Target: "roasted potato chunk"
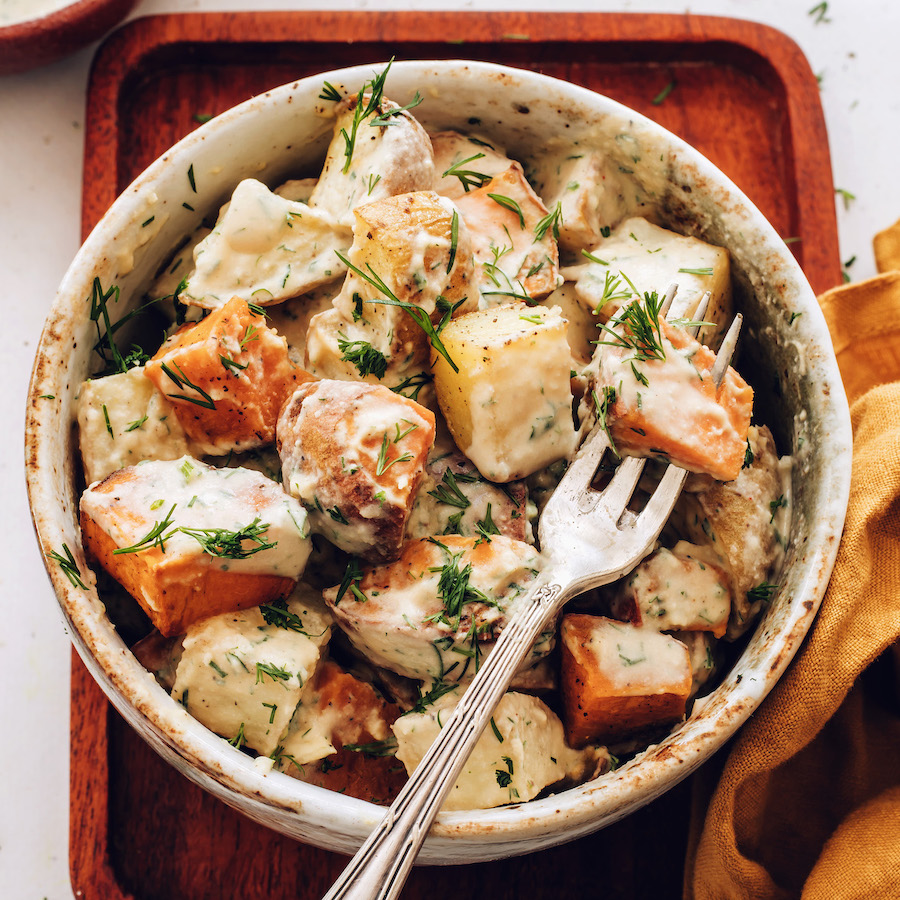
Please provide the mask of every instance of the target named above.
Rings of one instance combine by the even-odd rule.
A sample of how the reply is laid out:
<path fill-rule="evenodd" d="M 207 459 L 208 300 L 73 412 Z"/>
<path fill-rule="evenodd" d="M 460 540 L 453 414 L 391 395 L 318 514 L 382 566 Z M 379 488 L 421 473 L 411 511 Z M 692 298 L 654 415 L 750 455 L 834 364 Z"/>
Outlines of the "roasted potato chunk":
<path fill-rule="evenodd" d="M 675 509 L 674 522 L 694 543 L 712 547 L 728 574 L 733 602 L 727 637 L 734 639 L 744 632 L 777 587 L 767 582 L 768 573 L 775 569 L 783 553 L 782 535 L 786 534 L 791 508 L 782 481 L 782 471 L 770 431 L 765 427 L 751 427 L 747 447 L 752 458 L 733 481 L 726 483 L 711 483 L 701 490 L 685 492 Z"/>
<path fill-rule="evenodd" d="M 579 153 L 570 153 L 562 158 L 551 154 L 543 155 L 534 174 L 535 184 L 547 207 L 552 210 L 559 204 L 561 214 L 558 227 L 560 248 L 575 252 L 596 246 L 609 229 L 617 225 L 627 212 L 626 184 L 616 162 L 596 151 L 584 150 Z"/>
<path fill-rule="evenodd" d="M 332 660 L 321 662 L 304 689 L 286 735 L 274 756 L 275 768 L 299 780 L 377 803 L 390 803 L 407 780 L 404 766 L 394 758 L 394 740 L 390 727 L 400 713 L 399 708 L 383 699 L 370 684 L 345 671 Z"/>
<path fill-rule="evenodd" d="M 495 177 L 503 174 L 514 163 L 502 149 L 483 140 L 453 131 L 443 131 L 431 135 L 436 177 L 435 189 L 439 194 L 455 201 L 472 190 L 482 186 Z"/>
<path fill-rule="evenodd" d="M 183 640 L 172 696 L 184 705 L 188 712 L 211 730 L 241 746 L 245 745 L 266 756 L 274 752 L 294 713 L 305 684 L 316 670 L 321 648 L 329 641 L 331 617 L 319 601 L 308 607 L 298 595 L 283 604 L 275 617 L 266 606 L 211 617 L 188 628 Z"/>
<path fill-rule="evenodd" d="M 504 482 L 520 479 L 573 452 L 577 440 L 573 424 L 569 348 L 566 337 L 566 323 L 557 308 L 529 307 L 521 303 L 471 313 L 449 322 L 440 337 L 456 369 L 443 356 L 433 354 L 435 384 L 438 400 L 457 445 L 489 481 Z M 540 358 L 540 367 L 533 365 Z"/>
<path fill-rule="evenodd" d="M 670 725 L 683 717 L 692 686 L 692 670 L 688 652 L 684 644 L 660 632 L 605 618 L 579 614 L 568 614 L 563 617 L 560 633 L 562 656 L 561 678 L 567 738 L 572 746 L 580 747 L 591 741 L 608 742 L 627 738 L 653 726 Z"/>
<path fill-rule="evenodd" d="M 547 787 L 569 778 L 582 781 L 593 768 L 597 758 L 593 751 L 576 751 L 567 746 L 559 718 L 538 698 L 509 691 L 501 699 L 492 718 L 493 727 L 488 726 L 477 743 L 443 806 L 444 810 L 481 809 L 530 800 Z M 398 741 L 397 755 L 411 775 L 422 759 L 451 713 L 452 704 L 402 716 L 394 723 L 393 729 Z"/>
<path fill-rule="evenodd" d="M 488 306 L 509 302 L 511 298 L 527 297 L 537 299 L 546 295 L 561 283 L 558 270 L 558 250 L 547 208 L 528 183 L 520 164 L 514 162 L 506 171 L 493 178 L 483 186 L 464 194 L 455 201 L 471 234 L 478 275 L 478 281 L 484 302 Z"/>
<path fill-rule="evenodd" d="M 235 296 L 262 306 L 300 295 L 329 282 L 346 271 L 335 251 L 347 251 L 351 241 L 350 229 L 322 210 L 278 196 L 256 179 L 245 179 L 238 184 L 229 203 L 225 205 L 213 230 L 194 249 L 194 267 L 180 296 L 182 302 L 210 309 L 220 308 Z"/>
<path fill-rule="evenodd" d="M 436 424 L 432 412 L 382 386 L 329 380 L 301 386 L 285 406 L 278 423 L 278 446 L 282 461 L 284 486 L 309 510 L 311 527 L 342 549 L 377 561 L 396 558 L 401 550 L 406 525 L 433 441 Z"/>
<path fill-rule="evenodd" d="M 434 182 L 433 150 L 428 135 L 417 121 L 389 99 L 368 94 L 362 100 L 364 115 L 357 114 L 358 96 L 346 97 L 335 109 L 335 127 L 322 172 L 309 200 L 310 206 L 331 215 L 344 224 L 353 225 L 353 211 L 360 205 L 400 194 L 431 189 Z M 375 122 L 378 117 L 387 117 L 382 125 Z"/>
<path fill-rule="evenodd" d="M 538 572 L 539 557 L 534 547 L 497 534 L 489 541 L 452 535 L 406 542 L 397 562 L 363 570 L 352 561 L 342 584 L 325 590 L 324 597 L 342 628 L 356 648 L 373 663 L 410 678 L 432 678 L 456 681 L 473 677 L 479 659 L 488 653 L 516 603 Z M 553 627 L 538 641 L 521 668 L 530 667 L 552 648 Z"/>
<path fill-rule="evenodd" d="M 644 626 L 661 631 L 709 631 L 718 639 L 725 634 L 731 606 L 728 578 L 723 569 L 710 559 L 716 556 L 705 549 L 680 540 L 673 549 L 660 548 L 644 559 L 628 578 L 612 606 L 612 612 L 618 618 L 626 620 L 638 627 Z"/>
<path fill-rule="evenodd" d="M 528 541 L 531 537 L 527 511 L 527 492 L 524 482 L 511 482 L 501 487 L 484 479 L 466 457 L 457 452 L 449 453 L 444 452 L 429 460 L 423 481 L 418 492 L 406 532 L 408 538 L 427 537 L 431 535 L 456 534 L 478 537 L 482 533 L 489 534 L 498 533 L 519 541 Z"/>
<path fill-rule="evenodd" d="M 216 456 L 254 448 L 274 442 L 276 421 L 282 405 L 297 385 L 312 380 L 312 376 L 289 361 L 286 341 L 265 324 L 265 317 L 253 311 L 244 300 L 236 297 L 197 324 L 184 326 L 165 342 L 145 367 L 145 374 L 173 405 L 180 424 L 198 452 Z"/>
<path fill-rule="evenodd" d="M 84 547 L 138 602 L 164 637 L 183 633 L 188 626 L 204 618 L 265 603 L 289 593 L 302 572 L 310 550 L 304 509 L 274 482 L 248 469 L 214 469 L 188 456 L 176 461 L 150 461 L 120 470 L 83 493 L 79 507 Z"/>
<path fill-rule="evenodd" d="M 430 346 L 428 333 L 413 315 L 427 317 L 426 325 L 436 325 L 445 317 L 477 308 L 477 289 L 472 285 L 473 263 L 468 233 L 451 202 L 429 190 L 392 197 L 362 206 L 355 211 L 354 240 L 348 257 L 352 268 L 339 295 L 334 299 L 334 308 L 314 317 L 310 324 L 307 349 L 308 367 L 315 375 L 396 384 L 405 377 L 428 368 Z M 409 304 L 412 312 L 396 304 Z"/>
<path fill-rule="evenodd" d="M 174 407 L 145 376 L 144 367 L 135 367 L 125 372 L 87 381 L 82 384 L 78 399 L 79 444 L 85 477 L 88 484 L 101 480 L 119 469 L 147 459 L 178 459 L 189 452 L 188 441 L 176 415 Z"/>

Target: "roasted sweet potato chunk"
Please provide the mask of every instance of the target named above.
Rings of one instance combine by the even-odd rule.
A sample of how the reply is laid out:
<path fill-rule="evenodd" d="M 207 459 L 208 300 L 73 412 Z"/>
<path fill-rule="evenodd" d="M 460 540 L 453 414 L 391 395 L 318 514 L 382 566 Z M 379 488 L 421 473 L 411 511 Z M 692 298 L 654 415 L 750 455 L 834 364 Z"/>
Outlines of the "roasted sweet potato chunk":
<path fill-rule="evenodd" d="M 81 500 L 81 525 L 85 549 L 138 601 L 160 633 L 167 637 L 184 632 L 189 625 L 209 616 L 266 603 L 289 593 L 304 567 L 310 549 L 304 509 L 276 483 L 258 473 L 243 469 L 215 469 L 188 457 L 179 460 L 147 462 L 118 471 L 87 490 Z"/>
<path fill-rule="evenodd" d="M 284 402 L 298 384 L 312 380 L 312 376 L 290 362 L 286 341 L 266 325 L 264 315 L 258 314 L 242 299 L 234 298 L 198 323 L 185 326 L 168 339 L 145 368 L 145 374 L 174 406 L 179 422 L 194 445 L 205 453 L 216 455 L 259 447 L 274 441 L 277 417 Z"/>
<path fill-rule="evenodd" d="M 692 670 L 687 648 L 680 642 L 662 633 L 605 618 L 570 613 L 563 618 L 560 634 L 562 653 L 562 687 L 567 737 L 571 746 L 580 747 L 591 741 L 608 742 L 627 738 L 653 726 L 669 725 L 682 717 L 692 688 Z"/>

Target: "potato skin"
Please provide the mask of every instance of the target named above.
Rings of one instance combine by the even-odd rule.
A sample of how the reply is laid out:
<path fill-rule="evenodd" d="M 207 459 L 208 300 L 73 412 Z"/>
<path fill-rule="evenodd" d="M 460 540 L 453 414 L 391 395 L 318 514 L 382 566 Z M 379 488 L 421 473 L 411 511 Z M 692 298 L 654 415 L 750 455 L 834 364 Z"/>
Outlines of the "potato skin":
<path fill-rule="evenodd" d="M 435 419 L 430 410 L 382 386 L 365 383 L 325 380 L 301 386 L 285 405 L 278 422 L 278 447 L 283 466 L 283 485 L 307 507 L 312 527 L 340 548 L 375 561 L 391 560 L 399 556 L 406 525 L 435 435 Z"/>

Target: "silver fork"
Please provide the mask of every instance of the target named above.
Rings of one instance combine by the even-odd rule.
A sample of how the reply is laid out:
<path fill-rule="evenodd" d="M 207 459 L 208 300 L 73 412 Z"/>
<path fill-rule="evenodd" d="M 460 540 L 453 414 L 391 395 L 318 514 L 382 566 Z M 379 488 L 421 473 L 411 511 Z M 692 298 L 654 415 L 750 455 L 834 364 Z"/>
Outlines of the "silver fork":
<path fill-rule="evenodd" d="M 688 472 L 670 464 L 644 508 L 636 515 L 627 512 L 627 506 L 640 478 L 646 459 L 626 457 L 603 492 L 591 489 L 591 483 L 610 442 L 606 430 L 597 423 L 547 503 L 539 522 L 539 541 L 546 564 L 513 614 L 441 731 L 381 821 L 333 885 L 324 900 L 391 900 L 398 896 L 433 821 L 517 669 L 544 628 L 568 600 L 592 588 L 614 581 L 630 571 L 650 550 L 669 517 Z M 734 353 L 741 323 L 739 314 L 729 327 L 710 375 L 719 387 Z M 668 292 L 660 314 L 667 312 L 675 292 L 674 285 Z M 708 293 L 695 314 L 701 320 L 708 302 Z"/>

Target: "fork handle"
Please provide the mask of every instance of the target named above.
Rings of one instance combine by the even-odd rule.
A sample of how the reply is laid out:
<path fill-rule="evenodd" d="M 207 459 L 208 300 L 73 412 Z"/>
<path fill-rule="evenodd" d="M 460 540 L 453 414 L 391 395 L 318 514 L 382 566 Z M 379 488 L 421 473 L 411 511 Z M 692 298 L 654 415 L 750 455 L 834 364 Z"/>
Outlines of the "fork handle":
<path fill-rule="evenodd" d="M 434 819 L 521 662 L 530 650 L 548 619 L 570 595 L 551 567 L 539 575 L 521 602 L 530 605 L 524 613 L 514 616 L 500 634 L 493 649 L 481 666 L 447 722 L 381 821 L 333 885 L 323 900 L 389 900 L 398 896 Z"/>

